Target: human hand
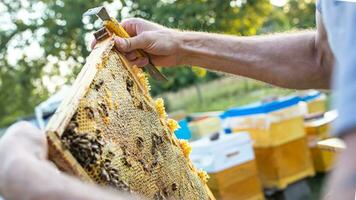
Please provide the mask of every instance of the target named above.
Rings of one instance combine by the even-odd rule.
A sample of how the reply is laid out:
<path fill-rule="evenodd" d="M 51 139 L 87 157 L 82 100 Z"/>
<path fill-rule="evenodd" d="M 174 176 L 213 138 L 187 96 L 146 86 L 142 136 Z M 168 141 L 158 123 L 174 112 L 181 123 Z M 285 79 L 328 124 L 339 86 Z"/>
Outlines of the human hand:
<path fill-rule="evenodd" d="M 47 160 L 47 144 L 45 134 L 27 122 L 20 122 L 11 126 L 0 140 L 0 193 L 5 199 L 20 200 L 34 199 L 39 200 L 60 200 L 64 199 L 73 200 L 83 199 L 88 200 L 110 200 L 131 199 L 135 197 L 125 193 L 110 190 L 107 188 L 102 188 L 93 184 L 85 183 L 74 177 L 68 175 L 59 171 L 51 162 Z"/>
<path fill-rule="evenodd" d="M 32 165 L 36 166 L 40 161 L 44 165 L 52 168 L 56 170 L 54 166 L 50 166 L 49 162 L 45 161 L 47 156 L 47 145 L 46 138 L 43 132 L 40 131 L 27 122 L 20 122 L 9 127 L 4 136 L 0 140 L 0 192 L 5 198 L 12 199 L 18 199 L 25 198 L 26 195 L 31 196 L 31 194 L 25 194 L 20 192 L 21 190 L 25 190 L 25 184 L 32 184 L 36 185 L 37 181 L 36 180 L 35 174 L 23 174 L 20 172 L 24 172 L 24 168 L 30 169 Z M 28 178 L 33 179 L 33 183 L 28 183 Z"/>
<path fill-rule="evenodd" d="M 129 61 L 133 64 L 141 67 L 147 65 L 149 61 L 148 58 L 138 58 L 136 52 L 133 50 L 141 49 L 148 53 L 153 64 L 159 66 L 172 66 L 181 64 L 182 56 L 180 52 L 179 31 L 173 30 L 155 23 L 138 18 L 133 18 L 129 19 L 123 20 L 121 24 L 131 37 L 132 38 L 125 38 L 115 37 L 115 48 L 119 51 L 123 53 Z M 92 47 L 94 47 L 96 43 L 95 39 L 92 44 Z"/>

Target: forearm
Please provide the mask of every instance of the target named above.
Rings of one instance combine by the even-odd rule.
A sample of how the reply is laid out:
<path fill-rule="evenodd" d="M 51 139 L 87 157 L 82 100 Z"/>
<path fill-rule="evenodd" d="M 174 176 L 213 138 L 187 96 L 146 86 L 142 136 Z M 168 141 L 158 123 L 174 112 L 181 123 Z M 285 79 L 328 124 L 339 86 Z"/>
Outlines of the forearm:
<path fill-rule="evenodd" d="M 222 71 L 248 77 L 259 80 L 282 87 L 299 89 L 316 88 L 328 88 L 330 79 L 329 71 L 324 68 L 319 61 L 315 40 L 316 36 L 316 32 L 308 32 L 282 35 L 243 37 L 230 36 L 206 33 L 184 32 L 180 34 L 182 57 L 182 64 L 195 65 L 215 70 Z"/>
<path fill-rule="evenodd" d="M 0 192 L 6 199 L 23 199 L 50 200 L 73 199 L 77 200 L 84 199 L 88 200 L 101 199 L 105 200 L 130 199 L 126 194 L 117 194 L 112 191 L 107 190 L 91 184 L 81 182 L 81 181 L 67 175 L 61 173 L 51 166 L 49 162 L 39 161 L 35 157 L 21 156 L 13 156 L 12 159 L 7 159 L 5 163 L 2 164 L 0 175 L 1 180 L 0 185 Z"/>

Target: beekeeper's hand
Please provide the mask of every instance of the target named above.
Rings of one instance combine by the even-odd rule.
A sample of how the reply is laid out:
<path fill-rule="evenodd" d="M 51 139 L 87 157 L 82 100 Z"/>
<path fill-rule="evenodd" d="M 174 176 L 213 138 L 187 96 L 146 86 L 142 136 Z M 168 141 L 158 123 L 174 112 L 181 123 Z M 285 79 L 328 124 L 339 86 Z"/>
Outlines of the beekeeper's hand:
<path fill-rule="evenodd" d="M 20 122 L 11 126 L 0 140 L 0 195 L 9 200 L 21 200 L 32 199 L 41 200 L 84 199 L 92 200 L 93 199 L 129 199 L 126 194 L 120 194 L 101 188 L 98 186 L 82 182 L 59 171 L 52 163 L 47 160 L 47 144 L 45 134 L 27 122 Z"/>
<path fill-rule="evenodd" d="M 115 46 L 117 50 L 124 53 L 126 57 L 132 64 L 140 66 L 145 66 L 148 62 L 148 58 L 138 58 L 134 50 L 141 49 L 148 53 L 152 62 L 158 66 L 172 66 L 182 64 L 182 57 L 179 46 L 181 43 L 178 38 L 180 32 L 173 29 L 170 29 L 155 23 L 138 18 L 130 18 L 130 19 L 123 20 L 121 24 L 131 37 L 132 38 L 125 38 L 115 37 Z M 94 47 L 96 43 L 95 39 L 92 44 L 92 47 Z"/>

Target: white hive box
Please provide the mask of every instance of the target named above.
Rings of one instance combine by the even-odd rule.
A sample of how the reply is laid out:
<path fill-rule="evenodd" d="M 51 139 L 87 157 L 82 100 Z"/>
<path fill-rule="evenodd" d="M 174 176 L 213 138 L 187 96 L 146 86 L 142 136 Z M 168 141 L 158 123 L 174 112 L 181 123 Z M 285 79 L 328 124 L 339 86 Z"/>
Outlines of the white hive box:
<path fill-rule="evenodd" d="M 207 137 L 191 143 L 192 149 L 191 159 L 197 168 L 205 169 L 209 173 L 215 173 L 249 161 L 254 159 L 254 155 L 252 142 L 248 133 L 243 132 L 238 134 L 228 134 L 230 135 L 220 134 L 219 139 L 211 141 L 209 137 Z"/>

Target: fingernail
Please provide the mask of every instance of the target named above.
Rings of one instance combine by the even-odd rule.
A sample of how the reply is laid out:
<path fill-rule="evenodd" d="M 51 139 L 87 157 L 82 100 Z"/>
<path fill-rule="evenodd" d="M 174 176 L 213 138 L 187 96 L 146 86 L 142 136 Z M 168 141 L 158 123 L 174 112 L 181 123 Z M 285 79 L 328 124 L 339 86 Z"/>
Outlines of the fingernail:
<path fill-rule="evenodd" d="M 123 38 L 117 37 L 115 39 L 115 45 L 117 45 L 117 47 L 121 49 L 121 50 L 125 48 L 124 44 L 125 46 L 125 42 Z"/>

